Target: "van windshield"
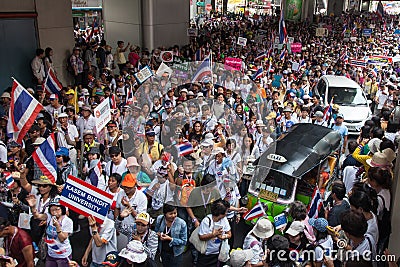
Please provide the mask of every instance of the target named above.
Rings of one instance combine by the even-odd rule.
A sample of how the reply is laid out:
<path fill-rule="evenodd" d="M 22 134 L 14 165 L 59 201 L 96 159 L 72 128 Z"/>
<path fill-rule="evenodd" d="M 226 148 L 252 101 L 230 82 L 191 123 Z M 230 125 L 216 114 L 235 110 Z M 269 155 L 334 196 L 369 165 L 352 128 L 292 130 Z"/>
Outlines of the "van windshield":
<path fill-rule="evenodd" d="M 276 171 L 272 169 L 268 169 L 263 166 L 257 166 L 255 171 L 249 188 L 249 192 L 254 194 L 254 195 L 258 196 L 260 189 L 264 189 L 264 190 L 278 194 L 279 198 L 285 200 L 290 199 L 293 193 L 294 188 L 295 184 L 295 178 Z"/>
<path fill-rule="evenodd" d="M 360 88 L 335 87 L 329 87 L 327 100 L 329 103 L 332 98 L 333 95 L 334 97 L 333 102 L 334 104 L 343 105 L 348 105 L 367 106 L 367 101 Z"/>

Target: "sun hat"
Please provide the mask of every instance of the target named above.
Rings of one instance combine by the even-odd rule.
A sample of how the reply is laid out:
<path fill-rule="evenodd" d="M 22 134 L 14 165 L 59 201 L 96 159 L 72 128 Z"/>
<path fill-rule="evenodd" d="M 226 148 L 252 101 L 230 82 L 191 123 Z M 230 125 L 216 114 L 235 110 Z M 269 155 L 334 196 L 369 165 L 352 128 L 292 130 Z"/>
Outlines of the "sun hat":
<path fill-rule="evenodd" d="M 208 133 L 204 136 L 204 140 L 213 140 L 215 137 L 213 133 Z"/>
<path fill-rule="evenodd" d="M 315 113 L 315 117 L 320 117 L 321 119 L 324 115 L 322 111 L 316 111 Z"/>
<path fill-rule="evenodd" d="M 367 164 L 372 167 L 387 167 L 391 166 L 393 161 L 396 157 L 396 155 L 394 151 L 390 148 L 386 148 L 381 152 L 379 151 L 375 153 L 372 157 L 372 158 L 366 160 Z"/>
<path fill-rule="evenodd" d="M 214 142 L 211 140 L 203 140 L 200 144 L 201 146 L 206 147 L 214 146 Z"/>
<path fill-rule="evenodd" d="M 68 118 L 68 115 L 67 114 L 63 112 L 64 113 L 60 113 L 58 116 L 58 119 L 63 118 Z"/>
<path fill-rule="evenodd" d="M 84 88 L 81 90 L 81 94 L 85 96 L 89 96 L 90 95 L 88 89 Z"/>
<path fill-rule="evenodd" d="M 315 219 L 316 218 L 310 218 L 308 222 L 309 222 L 309 225 L 313 227 L 320 232 L 326 232 L 327 230 L 328 222 L 327 220 L 323 218 L 319 218 Z"/>
<path fill-rule="evenodd" d="M 94 135 L 93 131 L 88 129 L 84 131 L 83 136 L 84 137 L 87 135 Z"/>
<path fill-rule="evenodd" d="M 247 261 L 251 260 L 254 256 L 252 249 L 246 249 L 244 250 L 238 249 L 234 250 L 233 250 L 230 255 L 230 263 L 232 267 L 243 267 Z"/>
<path fill-rule="evenodd" d="M 292 109 L 291 108 L 287 106 L 287 108 L 286 106 L 283 110 L 283 112 L 292 112 Z"/>
<path fill-rule="evenodd" d="M 368 143 L 368 147 L 370 152 L 373 154 L 377 153 L 379 150 L 380 145 L 382 141 L 381 139 L 377 138 L 372 138 Z"/>
<path fill-rule="evenodd" d="M 81 107 L 81 110 L 84 111 L 85 110 L 86 111 L 90 111 L 91 113 L 92 110 L 90 106 L 85 105 Z"/>
<path fill-rule="evenodd" d="M 131 156 L 133 157 L 128 157 L 127 160 L 127 165 L 125 166 L 130 167 L 134 166 L 138 167 L 140 166 L 137 161 L 136 157 L 135 157 Z"/>
<path fill-rule="evenodd" d="M 260 238 L 270 238 L 274 233 L 274 228 L 272 224 L 268 219 L 264 218 L 260 218 L 257 222 L 255 226 L 253 228 L 249 233 L 249 234 L 253 233 L 255 235 Z"/>
<path fill-rule="evenodd" d="M 3 92 L 3 95 L 2 93 L 1 98 L 11 98 L 11 96 L 9 92 Z"/>
<path fill-rule="evenodd" d="M 136 222 L 140 222 L 146 225 L 148 225 L 149 224 L 151 220 L 150 215 L 146 212 L 142 212 L 138 214 L 137 215 L 135 219 Z"/>
<path fill-rule="evenodd" d="M 56 184 L 52 182 L 48 177 L 43 175 L 44 176 L 40 176 L 40 178 L 32 181 L 32 184 L 38 184 L 43 185 L 47 184 L 50 185 L 54 185 Z"/>
<path fill-rule="evenodd" d="M 147 260 L 147 255 L 144 249 L 142 242 L 137 240 L 132 240 L 134 241 L 130 241 L 127 245 L 126 248 L 122 249 L 118 256 L 120 256 L 134 263 L 142 263 Z"/>
<path fill-rule="evenodd" d="M 39 138 L 36 138 L 35 142 L 32 143 L 32 145 L 41 145 L 44 141 L 45 143 L 46 139 L 42 137 L 37 137 Z"/>
<path fill-rule="evenodd" d="M 137 182 L 136 175 L 129 173 L 125 175 L 121 184 L 121 186 L 126 187 L 127 187 L 131 188 L 135 186 Z"/>
<path fill-rule="evenodd" d="M 226 153 L 224 149 L 220 147 L 216 147 L 212 150 L 211 154 L 214 155 L 216 155 L 220 153 L 224 154 Z"/>
<path fill-rule="evenodd" d="M 292 236 L 296 236 L 304 231 L 305 227 L 303 223 L 299 221 L 293 221 L 289 228 L 285 233 L 290 235 Z"/>
<path fill-rule="evenodd" d="M 256 123 L 256 127 L 265 127 L 266 126 L 262 120 L 257 120 Z"/>
<path fill-rule="evenodd" d="M 108 253 L 107 254 L 104 261 L 103 260 L 102 265 L 104 265 L 112 267 L 118 267 L 121 262 L 121 257 L 119 256 L 117 251 L 112 251 Z"/>
<path fill-rule="evenodd" d="M 187 93 L 188 93 L 188 90 L 185 88 L 183 88 L 180 92 L 180 94 L 184 92 Z"/>

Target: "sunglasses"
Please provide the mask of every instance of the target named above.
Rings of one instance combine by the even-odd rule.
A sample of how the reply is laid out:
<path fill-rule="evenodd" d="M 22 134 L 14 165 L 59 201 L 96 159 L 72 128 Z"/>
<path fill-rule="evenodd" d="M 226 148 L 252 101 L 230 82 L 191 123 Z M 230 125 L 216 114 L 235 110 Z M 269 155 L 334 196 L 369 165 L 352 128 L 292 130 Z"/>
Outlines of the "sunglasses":
<path fill-rule="evenodd" d="M 111 159 L 112 158 L 117 157 L 120 155 L 118 154 L 110 154 Z"/>
<path fill-rule="evenodd" d="M 50 186 L 47 184 L 40 184 L 36 186 L 40 187 L 39 188 L 41 187 L 45 188 Z"/>

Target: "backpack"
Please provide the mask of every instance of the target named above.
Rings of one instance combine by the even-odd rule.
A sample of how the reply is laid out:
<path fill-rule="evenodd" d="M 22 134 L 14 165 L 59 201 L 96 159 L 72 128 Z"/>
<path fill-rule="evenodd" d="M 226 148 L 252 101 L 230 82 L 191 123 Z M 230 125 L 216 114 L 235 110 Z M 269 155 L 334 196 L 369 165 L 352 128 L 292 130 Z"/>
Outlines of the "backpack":
<path fill-rule="evenodd" d="M 73 54 L 72 54 L 68 57 L 67 62 L 67 64 L 66 68 L 69 74 L 70 73 L 71 75 L 75 75 L 75 72 L 73 67 L 71 63 L 72 58 Z"/>

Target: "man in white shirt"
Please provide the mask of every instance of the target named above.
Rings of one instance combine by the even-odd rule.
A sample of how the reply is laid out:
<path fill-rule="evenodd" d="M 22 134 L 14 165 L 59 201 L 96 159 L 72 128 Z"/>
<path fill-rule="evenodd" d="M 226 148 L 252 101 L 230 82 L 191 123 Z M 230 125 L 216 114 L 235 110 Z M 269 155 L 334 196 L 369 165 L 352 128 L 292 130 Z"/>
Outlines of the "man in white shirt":
<path fill-rule="evenodd" d="M 114 212 L 115 218 L 119 217 L 120 212 L 125 209 L 130 209 L 131 213 L 129 217 L 123 218 L 119 218 L 122 222 L 122 224 L 130 225 L 134 223 L 137 215 L 142 212 L 146 212 L 147 208 L 148 201 L 146 195 L 141 191 L 136 189 L 137 182 L 136 177 L 131 174 L 126 174 L 121 185 L 122 189 L 118 194 L 116 204 L 116 208 Z"/>
<path fill-rule="evenodd" d="M 80 133 L 80 138 L 83 138 L 83 133 L 87 130 L 93 130 L 96 124 L 94 116 L 92 116 L 91 109 L 89 106 L 84 106 L 81 108 L 82 112 L 82 117 L 78 118 L 76 125 Z"/>
<path fill-rule="evenodd" d="M 77 152 L 75 148 L 76 144 L 79 140 L 79 134 L 77 129 L 75 125 L 72 125 L 68 123 L 68 116 L 66 113 L 62 113 L 58 115 L 58 118 L 59 122 L 57 126 L 58 131 L 57 134 L 57 142 L 59 147 L 65 147 L 69 149 L 69 156 L 72 163 L 76 166 L 77 166 Z"/>
<path fill-rule="evenodd" d="M 127 163 L 126 159 L 122 157 L 122 152 L 120 148 L 116 146 L 114 146 L 109 148 L 109 155 L 111 159 L 106 165 L 106 173 L 108 177 L 112 174 L 114 173 L 118 173 L 122 176 L 124 173 L 128 171 L 127 166 L 126 168 Z"/>
<path fill-rule="evenodd" d="M 33 59 L 31 63 L 31 67 L 34 77 L 35 83 L 39 85 L 43 83 L 45 76 L 45 71 L 44 66 L 43 59 L 45 55 L 44 50 L 40 48 L 36 49 L 36 55 L 34 59 Z"/>

